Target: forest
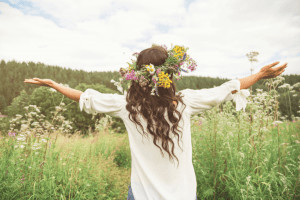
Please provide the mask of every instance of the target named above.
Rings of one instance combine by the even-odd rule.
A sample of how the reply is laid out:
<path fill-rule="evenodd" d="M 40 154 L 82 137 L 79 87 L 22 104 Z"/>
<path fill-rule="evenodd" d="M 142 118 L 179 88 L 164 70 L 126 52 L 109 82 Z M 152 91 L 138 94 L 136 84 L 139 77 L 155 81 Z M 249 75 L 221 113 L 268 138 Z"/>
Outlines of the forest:
<path fill-rule="evenodd" d="M 23 83 L 24 79 L 36 77 L 51 79 L 57 82 L 83 91 L 88 88 L 92 88 L 105 93 L 119 93 L 115 86 L 110 80 L 118 80 L 121 75 L 117 72 L 87 72 L 83 70 L 76 70 L 55 66 L 46 65 L 42 63 L 9 61 L 8 63 L 2 60 L 0 64 L 0 114 L 8 116 L 0 121 L 0 129 L 8 130 L 9 126 L 8 119 L 18 114 L 24 114 L 24 107 L 31 105 L 37 105 L 46 119 L 50 119 L 55 111 L 55 107 L 62 103 L 68 106 L 63 115 L 66 119 L 72 121 L 72 131 L 79 130 L 85 134 L 89 128 L 94 129 L 96 121 L 101 119 L 104 115 L 100 114 L 89 117 L 85 112 L 80 112 L 78 104 L 64 97 L 60 94 L 45 87 L 39 87 L 32 85 Z M 300 81 L 300 75 L 283 75 L 285 82 L 279 85 L 279 110 L 283 118 L 291 120 L 300 115 L 297 111 L 299 106 L 299 88 L 293 89 L 292 87 Z M 220 85 L 229 79 L 205 77 L 189 76 L 185 76 L 175 83 L 178 91 L 186 88 L 197 89 L 208 88 Z M 252 89 L 254 93 L 259 89 L 263 89 L 265 92 L 269 90 L 264 81 L 262 80 L 254 85 Z M 115 118 L 112 127 L 119 127 L 123 132 L 122 122 Z"/>

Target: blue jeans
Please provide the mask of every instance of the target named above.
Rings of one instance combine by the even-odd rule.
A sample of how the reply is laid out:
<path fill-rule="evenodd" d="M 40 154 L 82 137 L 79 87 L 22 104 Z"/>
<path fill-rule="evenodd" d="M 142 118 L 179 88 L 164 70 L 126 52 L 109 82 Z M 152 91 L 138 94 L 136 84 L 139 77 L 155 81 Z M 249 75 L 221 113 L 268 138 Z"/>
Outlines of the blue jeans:
<path fill-rule="evenodd" d="M 131 186 L 129 184 L 128 195 L 127 200 L 135 200 L 132 192 Z M 197 200 L 197 196 L 196 195 L 196 200 Z"/>
<path fill-rule="evenodd" d="M 132 192 L 131 186 L 129 184 L 128 195 L 127 200 L 135 200 Z"/>

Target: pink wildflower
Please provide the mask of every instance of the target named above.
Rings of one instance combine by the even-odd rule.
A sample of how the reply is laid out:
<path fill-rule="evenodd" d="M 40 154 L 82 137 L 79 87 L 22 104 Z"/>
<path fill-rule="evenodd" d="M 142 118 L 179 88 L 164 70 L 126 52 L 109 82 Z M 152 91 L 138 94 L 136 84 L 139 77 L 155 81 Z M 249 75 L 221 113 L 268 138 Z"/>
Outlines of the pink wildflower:
<path fill-rule="evenodd" d="M 125 79 L 128 80 L 138 80 L 138 77 L 136 77 L 134 70 L 131 70 L 129 73 L 125 74 Z"/>
<path fill-rule="evenodd" d="M 157 83 L 155 78 L 152 78 L 152 80 L 154 83 L 155 85 Z"/>
<path fill-rule="evenodd" d="M 202 125 L 202 121 L 200 119 L 198 122 L 199 127 L 200 126 Z"/>
<path fill-rule="evenodd" d="M 14 132 L 9 132 L 8 135 L 10 137 L 15 137 L 16 135 L 16 133 Z"/>
<path fill-rule="evenodd" d="M 160 46 L 166 50 L 168 50 L 166 45 L 162 45 Z"/>
<path fill-rule="evenodd" d="M 161 71 L 161 68 L 158 68 L 156 71 L 156 72 L 158 76 Z"/>

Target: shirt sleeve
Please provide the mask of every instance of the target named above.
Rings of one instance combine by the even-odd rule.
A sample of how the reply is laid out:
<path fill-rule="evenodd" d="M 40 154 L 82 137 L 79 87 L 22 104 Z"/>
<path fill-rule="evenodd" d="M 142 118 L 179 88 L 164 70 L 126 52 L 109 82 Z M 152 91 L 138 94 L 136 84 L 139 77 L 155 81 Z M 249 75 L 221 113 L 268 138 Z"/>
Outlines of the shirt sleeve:
<path fill-rule="evenodd" d="M 81 94 L 79 102 L 80 110 L 84 110 L 86 112 L 90 114 L 100 113 L 104 113 L 117 117 L 121 117 L 122 112 L 125 107 L 126 103 L 126 100 L 124 95 L 113 94 L 109 94 L 101 93 L 93 89 L 87 89 L 86 91 Z"/>
<path fill-rule="evenodd" d="M 183 100 L 186 105 L 189 109 L 192 115 L 193 114 L 194 114 L 202 112 L 215 106 L 225 101 L 231 100 L 233 99 L 236 103 L 236 110 L 238 110 L 245 109 L 247 102 L 246 98 L 250 94 L 248 90 L 240 90 L 240 81 L 238 80 L 231 80 L 219 86 L 214 88 L 197 90 L 187 89 L 180 91 L 183 95 Z M 232 91 L 236 91 L 234 90 L 238 91 L 234 94 L 232 94 Z"/>

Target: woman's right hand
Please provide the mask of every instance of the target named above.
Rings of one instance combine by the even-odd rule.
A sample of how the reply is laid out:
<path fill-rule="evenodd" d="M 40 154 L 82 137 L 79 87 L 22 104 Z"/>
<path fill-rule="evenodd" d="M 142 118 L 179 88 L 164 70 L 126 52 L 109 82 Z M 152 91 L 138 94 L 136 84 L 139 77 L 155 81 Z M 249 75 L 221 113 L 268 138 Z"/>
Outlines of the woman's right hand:
<path fill-rule="evenodd" d="M 51 87 L 53 86 L 55 82 L 50 79 L 44 79 L 34 78 L 32 79 L 26 79 L 25 78 L 24 83 L 29 83 L 38 85 L 42 86 L 46 86 Z"/>

